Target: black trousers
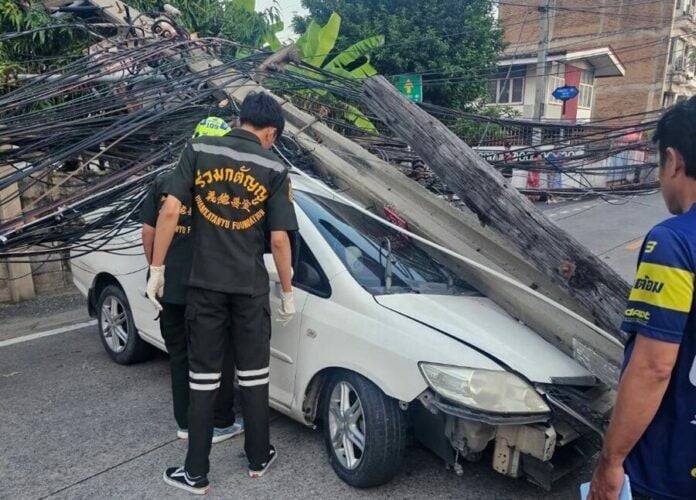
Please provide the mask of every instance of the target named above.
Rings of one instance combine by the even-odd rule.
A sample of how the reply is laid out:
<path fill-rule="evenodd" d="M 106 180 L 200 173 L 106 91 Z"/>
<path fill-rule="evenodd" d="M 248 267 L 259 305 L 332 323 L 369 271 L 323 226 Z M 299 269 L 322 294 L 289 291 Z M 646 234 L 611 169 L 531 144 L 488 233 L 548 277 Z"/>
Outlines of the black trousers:
<path fill-rule="evenodd" d="M 186 319 L 189 326 L 190 401 L 189 412 L 189 444 L 185 467 L 187 472 L 192 476 L 207 475 L 209 468 L 209 457 L 213 427 L 213 412 L 216 396 L 222 375 L 225 351 L 231 350 L 237 371 L 243 414 L 245 422 L 245 450 L 248 461 L 253 464 L 260 464 L 267 461 L 270 447 L 269 438 L 269 385 L 270 337 L 271 332 L 269 294 L 255 297 L 222 293 L 191 287 L 187 293 Z"/>
<path fill-rule="evenodd" d="M 174 417 L 180 429 L 188 429 L 189 390 L 189 363 L 187 326 L 185 316 L 185 305 L 162 303 L 163 309 L 160 316 L 160 330 L 170 357 L 170 364 Z M 223 357 L 221 384 L 215 401 L 214 416 L 214 427 L 224 428 L 233 424 L 235 420 L 234 403 L 234 360 L 231 351 Z"/>

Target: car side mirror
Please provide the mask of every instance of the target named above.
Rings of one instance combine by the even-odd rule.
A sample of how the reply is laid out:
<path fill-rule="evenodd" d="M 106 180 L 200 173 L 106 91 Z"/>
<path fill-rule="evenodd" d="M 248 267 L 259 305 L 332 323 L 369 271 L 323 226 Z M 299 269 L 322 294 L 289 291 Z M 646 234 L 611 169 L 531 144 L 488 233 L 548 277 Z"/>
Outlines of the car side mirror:
<path fill-rule="evenodd" d="M 280 282 L 279 274 L 274 261 L 272 254 L 264 254 L 264 263 L 269 276 L 270 282 Z"/>

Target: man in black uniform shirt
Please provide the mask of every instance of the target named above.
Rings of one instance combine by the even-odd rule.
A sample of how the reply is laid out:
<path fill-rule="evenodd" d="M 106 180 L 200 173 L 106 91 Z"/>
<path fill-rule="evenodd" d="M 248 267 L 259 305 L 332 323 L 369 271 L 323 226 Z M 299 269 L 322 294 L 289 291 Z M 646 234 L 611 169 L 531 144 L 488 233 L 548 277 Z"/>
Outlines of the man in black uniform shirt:
<path fill-rule="evenodd" d="M 280 105 L 268 93 L 249 94 L 240 107 L 240 127 L 223 137 L 203 137 L 195 139 L 186 147 L 166 189 L 168 196 L 158 217 L 148 294 L 153 303 L 160 292 L 165 258 L 176 227 L 182 202 L 193 204 L 192 232 L 194 252 L 187 296 L 186 318 L 190 329 L 189 350 L 191 399 L 189 413 L 189 449 L 184 467 L 166 469 L 164 478 L 166 483 L 201 495 L 208 491 L 209 454 L 213 423 L 214 398 L 220 383 L 224 351 L 232 341 L 246 429 L 245 448 L 251 478 L 262 476 L 276 457 L 276 450 L 270 445 L 268 395 L 270 348 L 270 329 L 269 279 L 263 260 L 266 232 L 270 233 L 272 251 L 282 287 L 279 321 L 289 321 L 295 313 L 291 282 L 291 253 L 288 232 L 297 229 L 288 170 L 269 149 L 282 133 L 285 123 Z"/>
<path fill-rule="evenodd" d="M 188 353 L 185 311 L 186 282 L 191 266 L 193 247 L 190 236 L 191 226 L 191 209 L 182 205 L 179 219 L 171 246 L 166 259 L 165 287 L 161 299 L 160 330 L 170 357 L 170 363 L 174 416 L 179 428 L 176 435 L 181 439 L 188 439 L 189 373 Z M 242 419 L 235 423 L 234 402 L 234 362 L 232 354 L 228 353 L 225 357 L 220 391 L 217 396 L 215 409 L 213 443 L 217 443 L 233 437 L 243 432 Z M 141 207 L 142 233 L 143 246 L 148 264 L 151 263 L 158 213 L 166 197 L 164 188 L 171 173 L 160 176 L 155 180 Z"/>

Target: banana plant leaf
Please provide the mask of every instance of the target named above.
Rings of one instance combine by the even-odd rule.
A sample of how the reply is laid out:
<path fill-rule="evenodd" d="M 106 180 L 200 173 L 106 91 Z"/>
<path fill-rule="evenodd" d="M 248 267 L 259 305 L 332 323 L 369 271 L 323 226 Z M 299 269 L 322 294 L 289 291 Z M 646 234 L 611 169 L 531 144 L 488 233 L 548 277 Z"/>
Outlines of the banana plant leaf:
<path fill-rule="evenodd" d="M 276 34 L 284 30 L 284 24 L 281 20 L 268 26 L 267 31 L 263 38 L 264 44 L 268 46 L 274 52 L 279 50 L 282 48 L 282 44 L 278 38 Z"/>
<path fill-rule="evenodd" d="M 385 39 L 383 35 L 378 35 L 360 41 L 351 46 L 329 61 L 323 68 L 331 72 L 335 68 L 345 69 L 352 65 L 359 59 L 363 57 L 367 58 L 366 66 L 370 66 L 364 70 L 365 75 L 359 76 L 373 76 L 377 73 L 369 63 L 369 56 L 372 51 L 384 45 Z"/>
<path fill-rule="evenodd" d="M 333 13 L 325 26 L 321 27 L 316 21 L 312 21 L 306 33 L 306 44 L 303 45 L 303 58 L 306 63 L 316 67 L 321 67 L 329 54 L 333 49 L 337 40 L 341 22 L 341 18 L 337 13 Z"/>
<path fill-rule="evenodd" d="M 366 63 L 350 71 L 337 67 L 327 70 L 334 75 L 338 76 L 342 78 L 350 80 L 354 80 L 368 77 L 373 76 L 377 74 L 377 70 L 368 63 Z"/>
<path fill-rule="evenodd" d="M 289 65 L 286 67 L 286 71 L 306 78 L 311 81 L 325 82 L 330 79 L 323 75 L 310 70 L 293 65 Z M 312 89 L 312 91 L 316 91 L 320 89 Z"/>
<path fill-rule="evenodd" d="M 270 32 L 264 35 L 263 41 L 265 45 L 267 45 L 274 53 L 282 48 L 282 44 L 275 34 L 275 33 Z"/>
<path fill-rule="evenodd" d="M 346 106 L 345 116 L 344 114 L 346 120 L 359 128 L 367 132 L 371 133 L 378 134 L 378 131 L 374 125 L 358 108 L 351 105 Z"/>

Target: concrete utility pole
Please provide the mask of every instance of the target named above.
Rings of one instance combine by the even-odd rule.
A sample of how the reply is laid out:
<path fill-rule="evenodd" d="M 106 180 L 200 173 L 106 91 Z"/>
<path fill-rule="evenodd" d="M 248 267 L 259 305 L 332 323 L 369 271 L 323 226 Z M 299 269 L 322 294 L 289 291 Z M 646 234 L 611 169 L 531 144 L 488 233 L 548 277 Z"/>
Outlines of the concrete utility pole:
<path fill-rule="evenodd" d="M 545 112 L 547 81 L 547 61 L 550 38 L 550 8 L 551 0 L 546 0 L 545 5 L 540 5 L 538 9 L 540 13 L 540 36 L 537 57 L 536 78 L 536 90 L 534 114 L 534 119 L 538 121 L 543 119 Z"/>

